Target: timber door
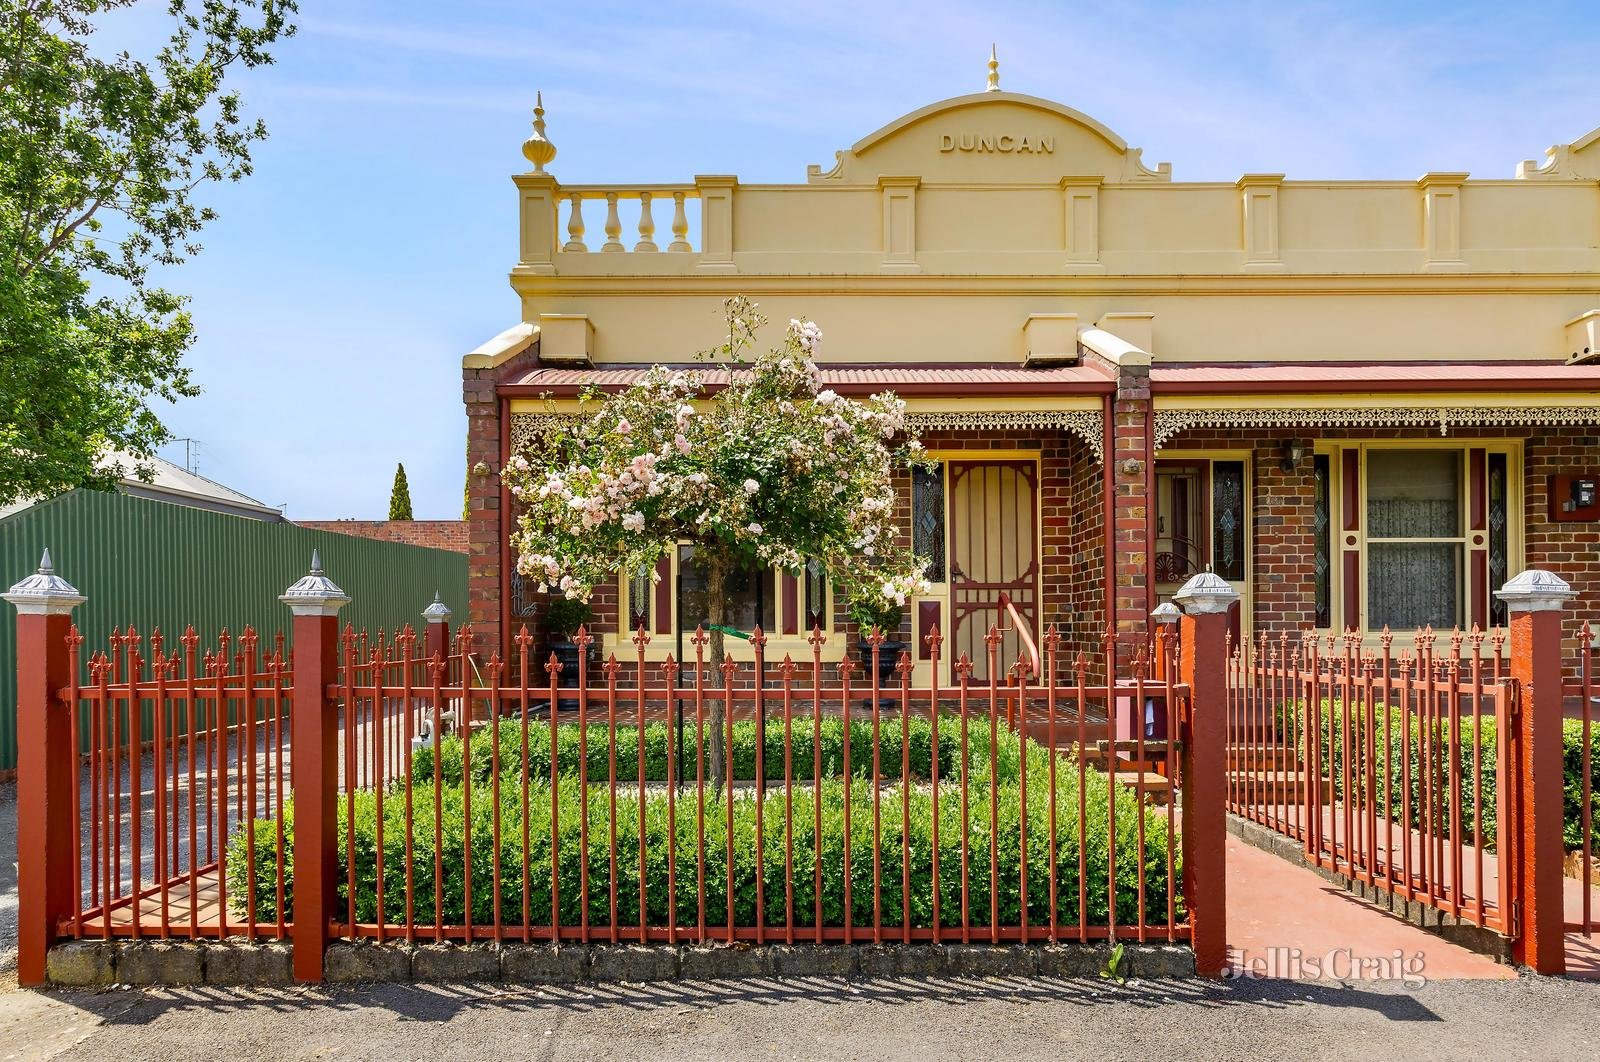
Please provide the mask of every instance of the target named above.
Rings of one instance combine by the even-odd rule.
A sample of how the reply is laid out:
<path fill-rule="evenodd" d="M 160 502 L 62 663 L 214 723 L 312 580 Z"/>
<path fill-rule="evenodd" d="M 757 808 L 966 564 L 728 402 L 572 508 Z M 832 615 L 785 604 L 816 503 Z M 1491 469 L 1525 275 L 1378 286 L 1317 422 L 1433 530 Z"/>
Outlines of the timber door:
<path fill-rule="evenodd" d="M 972 683 L 988 683 L 990 675 L 986 635 L 992 626 L 1006 628 L 999 647 L 997 680 L 1004 685 L 1011 667 L 1023 651 L 1021 637 L 999 600 L 1002 593 L 1009 597 L 1035 641 L 1039 606 L 1039 580 L 1037 486 L 1038 467 L 1034 461 L 951 462 L 949 469 L 950 566 L 949 570 L 952 637 L 945 647 L 952 670 L 964 652 L 973 663 Z"/>

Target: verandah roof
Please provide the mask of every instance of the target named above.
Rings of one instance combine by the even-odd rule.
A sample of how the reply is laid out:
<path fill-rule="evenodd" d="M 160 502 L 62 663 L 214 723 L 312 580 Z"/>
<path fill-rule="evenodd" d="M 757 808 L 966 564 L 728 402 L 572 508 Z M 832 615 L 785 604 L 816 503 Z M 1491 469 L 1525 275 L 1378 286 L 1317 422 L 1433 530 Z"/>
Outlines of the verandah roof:
<path fill-rule="evenodd" d="M 887 390 L 903 395 L 1021 395 L 1111 393 L 1116 385 L 1109 375 L 1091 364 L 1029 368 L 1015 365 L 956 364 L 939 366 L 822 366 L 823 385 L 844 394 L 865 394 Z M 500 387 L 500 393 L 512 396 L 535 396 L 572 397 L 590 386 L 612 392 L 637 382 L 649 369 L 648 365 L 614 366 L 598 368 L 540 367 Z M 675 367 L 700 372 L 710 389 L 727 385 L 730 370 L 690 364 Z"/>

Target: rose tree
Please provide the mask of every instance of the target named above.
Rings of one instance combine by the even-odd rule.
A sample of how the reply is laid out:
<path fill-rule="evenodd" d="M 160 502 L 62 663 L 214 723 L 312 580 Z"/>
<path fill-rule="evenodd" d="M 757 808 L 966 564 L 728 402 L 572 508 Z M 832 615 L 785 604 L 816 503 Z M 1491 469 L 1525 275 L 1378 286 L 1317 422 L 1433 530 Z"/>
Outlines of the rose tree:
<path fill-rule="evenodd" d="M 521 510 L 512 536 L 519 572 L 546 590 L 582 600 L 621 573 L 656 572 L 657 561 L 688 541 L 706 567 L 711 621 L 724 622 L 727 575 L 749 565 L 775 566 L 798 574 L 809 558 L 820 562 L 842 600 L 904 606 L 909 597 L 925 590 L 925 561 L 897 542 L 893 470 L 924 460 L 916 439 L 906 439 L 904 403 L 889 392 L 856 402 L 824 389 L 814 355 L 822 333 L 813 322 L 791 320 L 780 345 L 751 356 L 762 318 L 743 297 L 725 302 L 728 341 L 696 357 L 724 369 L 713 388 L 710 372 L 656 366 L 619 394 L 584 396 L 594 411 L 546 430 L 540 442 L 510 459 L 502 473 Z M 711 629 L 711 664 L 720 665 L 724 655 L 723 633 Z"/>

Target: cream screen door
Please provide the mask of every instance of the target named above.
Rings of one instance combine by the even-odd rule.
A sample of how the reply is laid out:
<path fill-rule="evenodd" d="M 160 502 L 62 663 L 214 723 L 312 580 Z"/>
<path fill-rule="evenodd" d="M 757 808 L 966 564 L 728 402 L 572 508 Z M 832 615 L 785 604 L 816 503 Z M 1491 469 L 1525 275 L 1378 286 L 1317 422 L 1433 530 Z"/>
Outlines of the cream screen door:
<path fill-rule="evenodd" d="M 973 683 L 989 681 L 988 647 L 984 639 L 991 626 L 1014 627 L 998 602 L 1002 592 L 1009 597 L 1037 642 L 1039 560 L 1037 554 L 1037 466 L 1033 461 L 951 462 L 949 466 L 950 587 L 953 636 L 946 649 L 952 668 L 964 652 L 973 662 Z M 1008 628 L 1000 643 L 998 678 L 1003 685 L 1023 646 L 1017 630 Z"/>

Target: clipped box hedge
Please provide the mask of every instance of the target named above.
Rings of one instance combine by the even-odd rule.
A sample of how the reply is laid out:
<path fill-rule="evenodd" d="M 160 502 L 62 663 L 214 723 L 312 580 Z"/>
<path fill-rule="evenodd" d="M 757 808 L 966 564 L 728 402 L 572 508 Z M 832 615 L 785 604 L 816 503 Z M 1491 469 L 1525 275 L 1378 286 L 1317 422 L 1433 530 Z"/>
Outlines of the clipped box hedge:
<path fill-rule="evenodd" d="M 969 729 L 969 822 L 962 826 L 958 722 L 942 720 L 939 818 L 941 924 L 960 926 L 962 844 L 967 844 L 971 922 L 987 924 L 991 905 L 990 859 L 999 865 L 994 894 L 1001 925 L 1017 925 L 1021 911 L 1021 748 L 1018 736 L 1002 728 L 994 745 L 996 769 L 990 773 L 988 721 Z M 551 902 L 549 726 L 530 721 L 527 807 L 523 807 L 520 724 L 499 727 L 502 754 L 498 800 L 482 764 L 490 760 L 486 731 L 472 738 L 471 807 L 472 922 L 486 925 L 494 919 L 494 811 L 499 808 L 500 917 L 507 924 L 530 924 L 549 925 Z M 820 837 L 812 799 L 809 744 L 802 773 L 799 726 L 795 726 L 796 787 L 793 791 L 793 902 L 797 926 L 814 925 L 814 856 L 820 854 L 824 925 L 844 924 L 844 821 L 851 820 L 852 923 L 869 926 L 873 919 L 873 787 L 857 775 L 856 727 L 852 727 L 852 786 L 847 807 L 841 771 L 843 726 L 825 727 Z M 1108 813 L 1115 789 L 1117 850 L 1116 907 L 1119 924 L 1138 920 L 1141 861 L 1147 922 L 1164 925 L 1167 910 L 1168 810 L 1143 804 L 1132 790 L 1091 771 L 1084 794 L 1088 923 L 1106 924 L 1109 905 Z M 933 803 L 930 785 L 914 780 L 909 793 L 909 824 L 902 821 L 899 718 L 882 728 L 880 755 L 888 785 L 880 796 L 883 922 L 898 925 L 902 916 L 902 839 L 909 831 L 911 852 L 910 918 L 914 927 L 932 926 Z M 766 923 L 782 924 L 785 917 L 785 790 L 768 788 L 758 842 L 754 787 L 736 786 L 732 807 L 735 924 L 755 925 L 758 846 L 762 854 Z M 698 923 L 696 792 L 693 784 L 677 793 L 675 834 L 669 834 L 667 787 L 652 785 L 644 797 L 646 905 L 651 925 L 667 923 L 669 835 L 676 854 L 676 920 L 681 926 Z M 442 742 L 439 824 L 443 864 L 441 919 L 447 926 L 464 923 L 468 787 L 461 784 L 462 742 L 454 736 Z M 580 924 L 581 823 L 576 732 L 558 734 L 560 913 L 563 926 Z M 432 748 L 418 749 L 413 767 L 413 913 L 419 927 L 435 923 L 435 793 Z M 1049 752 L 1032 742 L 1028 749 L 1028 912 L 1031 925 L 1049 922 Z M 615 796 L 618 924 L 639 924 L 639 815 L 636 745 L 625 774 L 619 733 L 618 789 Z M 1080 919 L 1077 761 L 1056 757 L 1057 919 L 1064 926 Z M 604 757 L 597 771 L 591 739 L 588 819 L 589 924 L 610 925 L 610 828 L 612 801 Z M 405 786 L 390 785 L 383 798 L 384 922 L 402 924 L 406 909 Z M 707 784 L 704 834 L 707 922 L 726 925 L 728 796 Z M 377 922 L 378 795 L 368 789 L 355 794 L 356 918 L 363 923 Z M 255 917 L 275 919 L 275 823 L 258 818 L 254 823 Z M 243 911 L 248 861 L 244 831 L 229 844 L 228 871 L 235 909 Z M 646 727 L 646 782 L 665 780 L 665 724 Z M 735 750 L 746 744 L 753 775 L 754 726 L 735 726 Z M 346 866 L 346 803 L 338 801 L 340 860 Z M 913 775 L 925 779 L 932 746 L 913 739 L 912 750 L 927 749 Z M 286 913 L 292 918 L 292 851 L 286 853 Z M 1173 890 L 1181 890 L 1182 872 L 1174 835 Z M 348 906 L 347 879 L 340 877 L 340 910 Z M 291 808 L 286 811 L 286 845 L 294 834 Z M 997 809 L 997 830 L 989 829 L 991 796 Z M 863 761 L 870 772 L 870 728 Z"/>

